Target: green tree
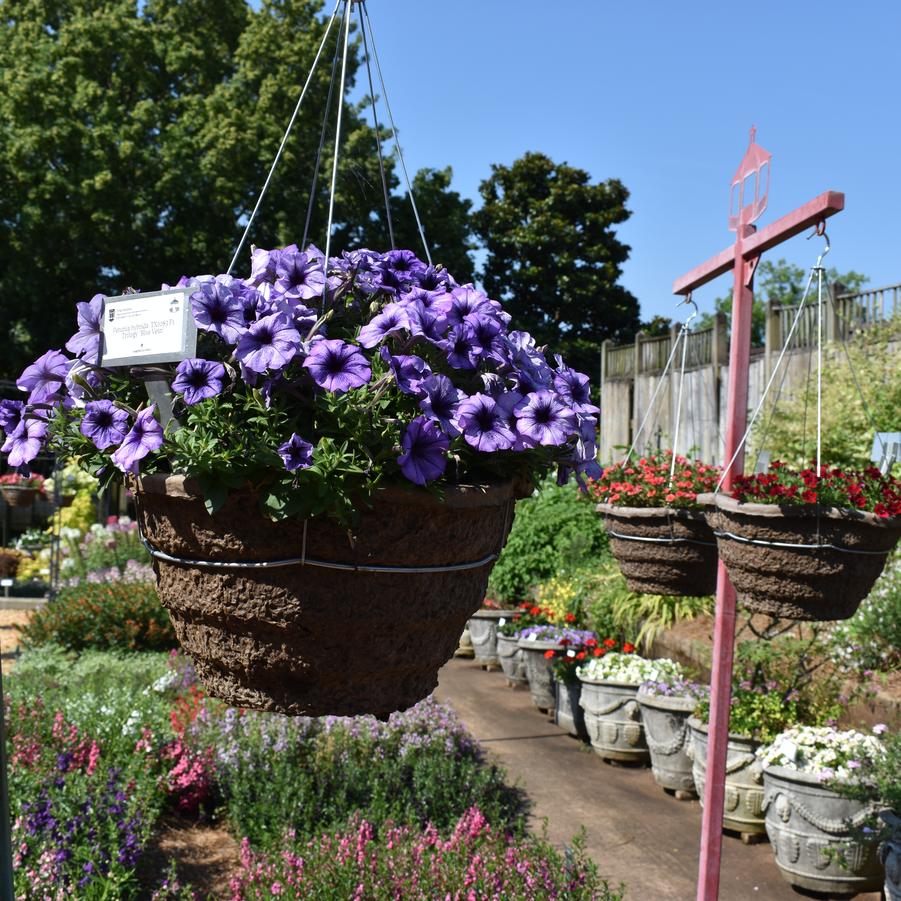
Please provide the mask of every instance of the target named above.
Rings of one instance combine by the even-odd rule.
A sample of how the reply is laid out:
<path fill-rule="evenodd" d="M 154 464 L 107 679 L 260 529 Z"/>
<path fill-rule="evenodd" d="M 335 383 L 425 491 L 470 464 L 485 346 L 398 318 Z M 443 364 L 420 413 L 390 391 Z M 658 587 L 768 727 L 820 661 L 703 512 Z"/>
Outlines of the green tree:
<path fill-rule="evenodd" d="M 118 293 L 128 285 L 149 291 L 184 274 L 225 271 L 276 151 L 324 31 L 323 0 L 265 0 L 256 8 L 237 0 L 0 0 L 0 329 L 10 337 L 0 367 L 0 376 L 14 376 L 47 346 L 61 347 L 75 329 L 73 303 L 99 293 Z M 249 239 L 261 247 L 302 240 L 337 34 L 335 28 Z M 345 104 L 336 196 L 335 252 L 351 246 L 389 246 L 373 129 L 367 123 L 368 110 Z M 450 190 L 450 170 L 428 170 L 415 177 L 424 194 L 423 210 L 438 262 L 446 260 L 471 273 L 468 203 Z M 324 246 L 335 117 L 333 105 L 313 207 L 309 239 Z M 352 39 L 347 84 L 350 94 L 360 65 L 359 42 Z M 398 186 L 392 158 L 386 155 L 386 174 L 390 191 Z M 250 248 L 246 247 L 235 272 L 247 272 Z M 399 217 L 399 236 L 413 242 L 404 217 Z"/>
<path fill-rule="evenodd" d="M 754 302 L 752 310 L 752 346 L 762 346 L 765 342 L 767 301 L 772 300 L 780 305 L 791 306 L 799 304 L 806 288 L 809 272 L 781 258 L 775 262 L 763 260 L 756 270 L 754 282 Z M 841 275 L 834 267 L 826 271 L 826 281 L 830 283 L 840 282 L 849 292 L 858 291 L 868 281 L 868 277 L 852 270 Z M 715 299 L 715 310 L 731 317 L 733 297 L 731 293 Z M 704 328 L 713 325 L 713 314 L 705 313 L 699 318 L 697 328 Z M 814 299 L 817 285 L 814 280 L 807 300 Z"/>
<path fill-rule="evenodd" d="M 564 355 L 570 364 L 584 371 L 595 372 L 602 340 L 632 336 L 638 325 L 638 301 L 617 282 L 630 249 L 617 238 L 614 227 L 628 219 L 628 190 L 615 178 L 592 185 L 588 172 L 554 161 L 540 153 L 527 153 L 510 166 L 492 165 L 492 175 L 479 186 L 484 206 L 474 214 L 475 228 L 487 251 L 482 280 L 487 293 L 508 304 L 513 327 L 530 331 L 540 344 L 547 344 Z"/>

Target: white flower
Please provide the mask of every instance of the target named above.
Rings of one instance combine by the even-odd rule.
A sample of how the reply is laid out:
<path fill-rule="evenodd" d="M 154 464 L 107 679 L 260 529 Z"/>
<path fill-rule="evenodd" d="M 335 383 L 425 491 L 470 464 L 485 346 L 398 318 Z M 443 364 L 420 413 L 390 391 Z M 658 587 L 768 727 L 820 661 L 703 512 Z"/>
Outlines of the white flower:
<path fill-rule="evenodd" d="M 578 677 L 584 681 L 593 682 L 607 681 L 638 685 L 647 681 L 660 681 L 670 677 L 677 678 L 682 676 L 682 670 L 678 663 L 667 658 L 651 660 L 632 654 L 610 652 L 603 656 L 591 659 L 588 663 L 576 669 Z"/>
<path fill-rule="evenodd" d="M 863 768 L 885 753 L 882 743 L 873 736 L 854 730 L 841 731 L 827 727 L 796 726 L 782 733 L 769 745 L 762 746 L 756 753 L 764 766 L 777 766 L 817 775 L 820 781 L 828 781 L 834 777 L 841 780 L 853 778 L 855 770 Z"/>

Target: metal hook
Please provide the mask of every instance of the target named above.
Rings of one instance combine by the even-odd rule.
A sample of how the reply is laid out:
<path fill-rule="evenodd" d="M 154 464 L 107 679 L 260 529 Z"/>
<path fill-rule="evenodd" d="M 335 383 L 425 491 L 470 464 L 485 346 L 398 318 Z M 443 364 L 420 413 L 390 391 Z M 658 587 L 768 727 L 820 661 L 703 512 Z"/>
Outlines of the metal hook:
<path fill-rule="evenodd" d="M 815 227 L 812 233 L 806 237 L 808 240 L 816 236 L 820 236 L 824 238 L 825 243 L 825 247 L 819 256 L 814 267 L 815 270 L 821 268 L 824 257 L 830 252 L 831 248 L 830 240 L 826 231 L 826 225 L 825 220 L 820 220 Z"/>
<path fill-rule="evenodd" d="M 697 305 L 692 298 L 692 293 L 691 290 L 677 306 L 677 308 L 689 304 L 693 307 L 693 311 L 683 323 L 683 329 L 687 329 L 689 325 L 699 314 L 699 310 Z"/>

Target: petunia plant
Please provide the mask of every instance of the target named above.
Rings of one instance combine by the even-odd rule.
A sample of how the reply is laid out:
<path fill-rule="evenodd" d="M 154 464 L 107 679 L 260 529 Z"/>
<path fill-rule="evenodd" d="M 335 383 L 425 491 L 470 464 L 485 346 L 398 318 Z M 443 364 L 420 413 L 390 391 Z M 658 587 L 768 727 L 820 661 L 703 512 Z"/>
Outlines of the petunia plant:
<path fill-rule="evenodd" d="M 108 479 L 122 474 L 181 473 L 198 481 L 211 511 L 218 509 L 231 491 L 249 485 L 257 492 L 262 507 L 273 519 L 326 513 L 345 520 L 380 487 L 393 483 L 441 491 L 444 486 L 513 480 L 524 485 L 556 464 L 565 476 L 596 477 L 596 407 L 591 403 L 588 377 L 568 367 L 558 355 L 550 359 L 528 333 L 514 329 L 502 306 L 471 285 L 458 285 L 447 270 L 426 265 L 410 251 L 352 251 L 327 260 L 313 245 L 304 250 L 294 245 L 275 250 L 253 249 L 249 276 L 184 276 L 176 285 L 187 288 L 198 335 L 196 356 L 162 369 L 170 393 L 166 404 L 150 402 L 141 368 L 101 366 L 103 296 L 77 305 L 78 330 L 62 350 L 48 350 L 17 381 L 28 400 L 0 402 L 0 425 L 6 437 L 2 448 L 14 468 L 28 464 L 45 445 Z"/>

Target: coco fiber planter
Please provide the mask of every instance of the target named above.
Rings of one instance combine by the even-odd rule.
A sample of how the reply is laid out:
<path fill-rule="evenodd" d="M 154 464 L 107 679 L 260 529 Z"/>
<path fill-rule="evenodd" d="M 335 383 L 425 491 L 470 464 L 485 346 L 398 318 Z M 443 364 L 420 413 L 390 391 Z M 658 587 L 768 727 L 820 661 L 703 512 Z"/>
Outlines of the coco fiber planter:
<path fill-rule="evenodd" d="M 618 563 L 629 589 L 635 593 L 686 596 L 700 596 L 712 594 L 716 589 L 717 551 L 715 538 L 703 512 L 695 509 L 625 507 L 602 503 L 595 509 L 604 516 L 611 551 Z"/>
<path fill-rule="evenodd" d="M 872 812 L 861 802 L 848 799 L 823 786 L 815 775 L 781 767 L 767 766 L 763 772 L 766 815 L 766 830 L 773 848 L 777 865 L 784 878 L 794 887 L 826 894 L 830 897 L 851 897 L 859 893 L 879 890 L 883 883 L 883 871 L 879 861 L 877 841 L 862 842 L 854 831 L 864 825 Z"/>
<path fill-rule="evenodd" d="M 476 661 L 485 666 L 499 666 L 497 646 L 497 632 L 499 621 L 513 615 L 513 611 L 505 610 L 482 609 L 473 614 L 469 621 L 468 626 Z"/>
<path fill-rule="evenodd" d="M 620 762 L 647 763 L 650 758 L 641 720 L 641 713 L 636 697 L 638 685 L 606 681 L 594 682 L 581 680 L 580 706 L 584 712 L 585 722 L 592 748 L 604 760 Z"/>
<path fill-rule="evenodd" d="M 871 513 L 806 505 L 777 505 L 745 503 L 718 493 L 715 500 L 716 507 L 708 516 L 715 531 L 719 552 L 738 597 L 749 610 L 788 619 L 819 621 L 847 619 L 852 616 L 883 570 L 887 557 L 901 536 L 901 517 L 881 518 Z"/>
<path fill-rule="evenodd" d="M 142 530 L 153 552 L 160 599 L 169 611 L 177 636 L 210 693 L 234 705 L 298 715 L 383 715 L 410 707 L 435 689 L 438 668 L 452 656 L 468 618 L 482 603 L 492 560 L 501 549 L 512 519 L 513 497 L 511 486 L 448 488 L 443 502 L 419 490 L 386 489 L 377 495 L 372 509 L 362 512 L 351 540 L 347 529 L 326 518 L 272 522 L 258 512 L 256 496 L 249 489 L 233 493 L 216 515 L 208 516 L 199 490 L 180 476 L 141 478 L 136 493 Z"/>
<path fill-rule="evenodd" d="M 582 683 L 577 680 L 571 683 L 558 681 L 556 682 L 555 697 L 555 709 L 554 722 L 573 736 L 583 741 L 589 741 L 589 734 L 585 722 L 584 712 L 580 706 L 581 688 Z"/>
<path fill-rule="evenodd" d="M 519 639 L 519 647 L 521 652 L 532 701 L 539 710 L 546 713 L 555 709 L 556 683 L 553 667 L 554 661 L 545 657 L 545 653 L 549 650 L 559 651 L 563 646 L 554 641 L 526 639 Z"/>
<path fill-rule="evenodd" d="M 523 654 L 519 647 L 519 638 L 497 634 L 497 649 L 498 657 L 503 673 L 512 687 L 526 686 L 528 680 L 526 674 Z"/>
<path fill-rule="evenodd" d="M 30 487 L 4 486 L 0 491 L 6 504 L 12 507 L 28 507 L 33 505 L 38 494 L 38 489 Z"/>
<path fill-rule="evenodd" d="M 640 706 L 645 737 L 650 753 L 652 772 L 655 780 L 663 789 L 692 795 L 696 794 L 691 759 L 688 753 L 690 738 L 688 720 L 697 702 L 695 698 L 651 695 L 639 691 L 636 697 Z"/>
<path fill-rule="evenodd" d="M 754 755 L 760 743 L 744 736 L 730 734 L 727 746 L 727 755 L 723 828 L 747 835 L 765 833 L 764 812 L 764 793 L 762 785 L 762 768 Z M 708 726 L 693 717 L 688 720 L 691 736 L 689 750 L 696 789 L 703 807 L 708 739 Z"/>

